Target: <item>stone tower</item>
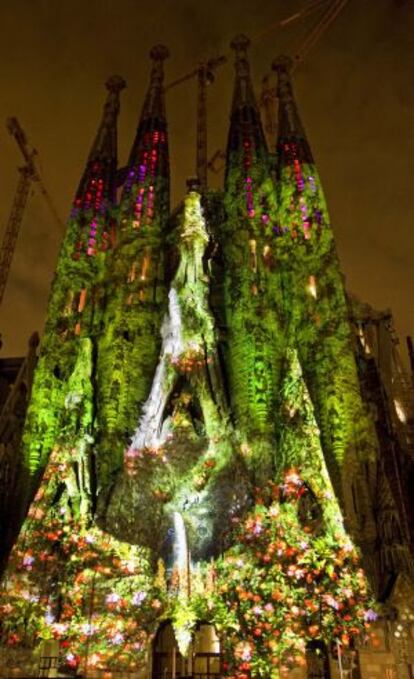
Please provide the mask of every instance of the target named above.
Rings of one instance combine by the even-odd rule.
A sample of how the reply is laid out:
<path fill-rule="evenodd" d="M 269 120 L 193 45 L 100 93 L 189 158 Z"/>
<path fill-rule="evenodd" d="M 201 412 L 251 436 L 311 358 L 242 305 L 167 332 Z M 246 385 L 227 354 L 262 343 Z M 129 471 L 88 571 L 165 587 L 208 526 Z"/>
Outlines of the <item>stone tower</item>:
<path fill-rule="evenodd" d="M 381 590 L 376 564 L 380 535 L 371 484 L 381 453 L 373 419 L 356 361 L 347 299 L 321 183 L 293 95 L 288 58 L 277 58 L 279 114 L 276 164 L 268 151 L 252 84 L 245 35 L 234 38 L 235 76 L 223 193 L 213 193 L 189 180 L 186 196 L 172 215 L 169 206 L 169 163 L 162 66 L 169 52 L 161 45 L 152 49 L 150 82 L 120 193 L 116 198 L 116 122 L 123 79 L 111 78 L 104 118 L 77 193 L 57 269 L 23 442 L 27 482 L 23 487 L 24 507 L 33 500 L 10 559 L 0 603 L 9 614 L 3 635 L 5 648 L 22 645 L 28 653 L 44 640 L 55 639 L 50 656 L 56 666 L 89 674 L 130 671 L 140 678 L 220 676 L 246 679 L 311 675 L 328 676 L 333 648 L 341 663 L 353 663 L 360 638 L 364 640 L 377 616 L 362 565 L 368 568 L 373 587 Z M 387 558 L 403 576 L 398 592 L 409 591 L 412 559 L 401 533 L 391 487 L 385 474 L 381 475 L 381 516 L 391 517 L 385 537 Z"/>

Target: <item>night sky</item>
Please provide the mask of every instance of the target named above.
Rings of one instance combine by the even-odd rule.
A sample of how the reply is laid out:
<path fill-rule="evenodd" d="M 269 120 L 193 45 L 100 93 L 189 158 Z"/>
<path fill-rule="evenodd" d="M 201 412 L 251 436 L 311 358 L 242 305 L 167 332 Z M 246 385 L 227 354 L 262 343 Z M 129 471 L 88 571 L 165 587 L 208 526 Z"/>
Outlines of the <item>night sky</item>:
<path fill-rule="evenodd" d="M 119 148 L 120 165 L 126 162 L 148 81 L 150 47 L 161 42 L 168 46 L 172 55 L 166 64 L 167 83 L 192 70 L 201 59 L 226 52 L 232 36 L 242 31 L 252 37 L 308 4 L 311 0 L 170 0 L 147 2 L 128 0 L 0 0 L 0 22 L 2 33 L 0 44 L 1 81 L 0 126 L 1 190 L 0 225 L 6 223 L 17 181 L 17 166 L 23 164 L 16 144 L 3 124 L 8 116 L 16 115 L 34 146 L 39 150 L 44 179 L 62 217 L 66 219 L 100 116 L 106 92 L 103 82 L 115 72 L 125 77 L 129 88 L 122 93 Z M 414 330 L 414 169 L 414 0 L 351 0 L 295 73 L 296 98 L 325 190 L 347 288 L 378 309 L 391 308 L 402 343 Z M 61 236 L 41 196 L 35 192 L 27 209 L 1 314 L 0 330 L 4 341 L 1 357 L 24 353 L 28 335 L 35 329 L 42 331 L 49 289 Z M 195 81 L 190 81 L 167 93 L 172 180 L 172 206 L 184 195 L 186 177 L 195 175 Z M 275 56 L 282 52 L 293 54 L 320 15 L 313 15 L 298 23 L 274 31 L 251 45 L 251 66 L 258 95 L 262 78 Z M 234 70 L 231 61 L 218 71 L 216 81 L 209 91 L 209 155 L 225 147 Z M 213 174 L 211 184 L 216 187 L 223 177 Z"/>

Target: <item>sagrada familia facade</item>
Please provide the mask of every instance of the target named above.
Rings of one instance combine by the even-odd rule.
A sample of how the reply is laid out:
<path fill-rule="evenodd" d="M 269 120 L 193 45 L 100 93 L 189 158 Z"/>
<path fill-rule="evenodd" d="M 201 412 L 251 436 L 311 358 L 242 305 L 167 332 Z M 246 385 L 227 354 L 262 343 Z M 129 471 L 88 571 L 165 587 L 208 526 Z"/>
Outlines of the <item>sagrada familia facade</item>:
<path fill-rule="evenodd" d="M 268 151 L 250 75 L 247 38 L 239 35 L 233 42 L 235 73 L 223 191 L 212 191 L 190 179 L 181 205 L 170 210 L 168 137 L 163 85 L 166 47 L 153 48 L 150 82 L 126 170 L 120 174 L 117 161 L 117 123 L 122 77 L 109 78 L 103 116 L 72 206 L 57 266 L 24 424 L 17 440 L 3 437 L 0 477 L 4 490 L 4 570 L 0 598 L 0 676 L 64 676 L 162 678 L 347 677 L 409 679 L 414 671 L 413 507 L 409 500 L 413 486 L 414 452 L 412 391 L 398 358 L 389 315 L 376 312 L 346 294 L 321 183 L 293 95 L 289 59 L 280 57 L 272 64 L 278 79 L 278 132 L 276 156 Z"/>

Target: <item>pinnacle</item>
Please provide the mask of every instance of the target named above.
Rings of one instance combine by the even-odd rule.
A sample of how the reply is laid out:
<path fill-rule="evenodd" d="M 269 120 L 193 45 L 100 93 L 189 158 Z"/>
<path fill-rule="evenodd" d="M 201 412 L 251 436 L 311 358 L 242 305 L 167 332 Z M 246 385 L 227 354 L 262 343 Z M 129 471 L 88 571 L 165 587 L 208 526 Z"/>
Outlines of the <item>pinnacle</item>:
<path fill-rule="evenodd" d="M 164 79 L 164 61 L 169 55 L 169 51 L 166 46 L 157 43 L 150 51 L 149 55 L 151 59 L 149 82 L 140 117 L 136 134 L 127 165 L 128 171 L 121 198 L 122 212 L 125 217 L 125 224 L 134 223 L 131 228 L 138 229 L 141 223 L 141 219 L 148 225 L 159 208 L 152 204 L 159 199 L 159 205 L 164 206 L 168 201 L 168 182 L 169 170 L 166 115 L 163 83 Z M 159 173 L 166 180 L 165 189 L 155 196 L 153 190 L 154 179 Z M 132 195 L 132 187 L 139 186 L 143 193 L 137 198 Z M 128 215 L 134 215 L 131 223 Z"/>
<path fill-rule="evenodd" d="M 240 34 L 233 39 L 231 43 L 231 47 L 235 52 L 235 64 L 236 72 L 240 78 L 249 78 L 249 65 L 247 55 L 247 49 L 250 44 L 250 40 L 244 35 Z"/>
<path fill-rule="evenodd" d="M 186 180 L 187 193 L 194 192 L 200 193 L 200 183 L 198 177 L 191 177 Z"/>
<path fill-rule="evenodd" d="M 153 46 L 150 52 L 150 58 L 155 61 L 161 61 L 161 62 L 168 58 L 170 55 L 169 51 L 167 47 L 161 44 L 160 44 Z"/>
<path fill-rule="evenodd" d="M 283 139 L 294 138 L 296 146 L 296 153 L 299 154 L 301 161 L 308 162 L 313 162 L 312 155 L 299 115 L 293 93 L 292 85 L 290 76 L 294 62 L 292 58 L 286 55 L 280 55 L 272 61 L 272 70 L 276 72 L 278 77 L 277 90 L 277 96 L 279 101 L 278 126 L 278 143 Z M 284 152 L 280 152 L 279 161 L 282 165 L 290 160 L 285 158 Z"/>
<path fill-rule="evenodd" d="M 243 144 L 248 138 L 252 148 L 260 148 L 265 149 L 266 145 L 250 74 L 250 69 L 247 50 L 250 44 L 249 38 L 243 34 L 238 34 L 231 42 L 231 47 L 234 51 L 235 78 L 231 111 L 231 122 L 228 140 L 228 150 L 237 150 L 243 153 Z M 246 126 L 248 121 L 248 131 Z"/>
<path fill-rule="evenodd" d="M 289 73 L 293 66 L 293 58 L 283 54 L 278 56 L 273 60 L 272 65 L 272 70 L 273 70 L 279 73 L 282 71 Z"/>
<path fill-rule="evenodd" d="M 152 60 L 152 65 L 150 79 L 150 91 L 155 88 L 155 90 L 159 90 L 164 78 L 163 65 L 164 60 L 169 57 L 169 51 L 167 47 L 163 45 L 159 44 L 153 47 L 150 51 L 150 57 Z M 152 99 L 155 92 L 152 92 Z M 148 101 L 146 105 L 148 109 Z"/>
<path fill-rule="evenodd" d="M 246 52 L 248 47 L 250 46 L 251 42 L 249 38 L 243 34 L 238 34 L 230 43 L 231 48 L 235 51 L 237 56 L 240 55 L 236 53 Z"/>
<path fill-rule="evenodd" d="M 87 164 L 79 185 L 75 201 L 75 208 L 88 210 L 92 207 L 91 198 L 86 198 L 87 195 L 95 195 L 97 184 L 92 173 L 96 171 L 92 167 L 98 160 L 99 171 L 105 173 L 98 177 L 104 182 L 102 188 L 105 194 L 105 199 L 110 196 L 110 200 L 115 200 L 115 178 L 114 174 L 117 160 L 117 119 L 120 107 L 119 94 L 126 86 L 125 80 L 120 75 L 112 75 L 105 83 L 108 93 L 103 108 L 102 118 L 89 154 Z M 94 198 L 95 204 L 100 204 L 104 197 L 99 194 L 99 198 Z M 109 170 L 102 170 L 103 164 Z M 95 242 L 95 238 L 91 239 Z"/>
<path fill-rule="evenodd" d="M 126 81 L 121 77 L 123 76 L 116 75 L 112 75 L 106 82 L 105 84 L 108 90 L 116 94 L 118 93 L 126 87 Z"/>

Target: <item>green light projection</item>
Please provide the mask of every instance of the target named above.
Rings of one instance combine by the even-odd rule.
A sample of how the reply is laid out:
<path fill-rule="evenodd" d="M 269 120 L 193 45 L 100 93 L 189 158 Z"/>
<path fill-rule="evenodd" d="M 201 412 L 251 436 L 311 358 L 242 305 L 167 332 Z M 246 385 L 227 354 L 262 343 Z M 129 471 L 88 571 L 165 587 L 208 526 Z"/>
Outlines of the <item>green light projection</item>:
<path fill-rule="evenodd" d="M 24 437 L 25 451 L 32 474 L 37 474 L 50 460 L 14 551 L 0 597 L 0 608 L 9 615 L 1 643 L 34 647 L 44 638 L 58 639 L 62 665 L 67 668 L 136 670 L 145 663 L 148 647 L 161 620 L 172 620 L 181 653 L 188 653 L 197 621 L 212 622 L 223 637 L 224 675 L 241 679 L 279 677 L 290 667 L 303 663 L 307 642 L 317 639 L 348 645 L 373 619 L 365 577 L 341 514 L 350 504 L 342 483 L 375 448 L 371 424 L 361 400 L 349 332 L 346 300 L 323 195 L 307 142 L 298 131 L 286 130 L 286 102 L 293 106 L 288 89 L 280 90 L 281 119 L 276 188 L 249 77 L 245 38 L 236 39 L 236 83 L 231 122 L 224 198 L 204 196 L 190 189 L 173 230 L 168 223 L 168 154 L 162 88 L 162 48 L 153 52 L 155 63 L 118 213 L 108 210 L 92 228 L 89 212 L 72 215 L 59 264 Z M 105 234 L 112 219 L 119 220 L 118 240 L 110 255 L 95 252 L 99 239 L 93 236 L 90 256 L 73 257 L 81 224 Z M 167 279 L 166 245 L 177 253 L 177 266 Z M 214 280 L 213 244 L 223 261 L 220 281 Z M 211 304 L 214 285 L 224 293 Z M 213 310 L 221 306 L 221 329 Z M 72 289 L 69 296 L 66 285 L 70 272 Z"/>

